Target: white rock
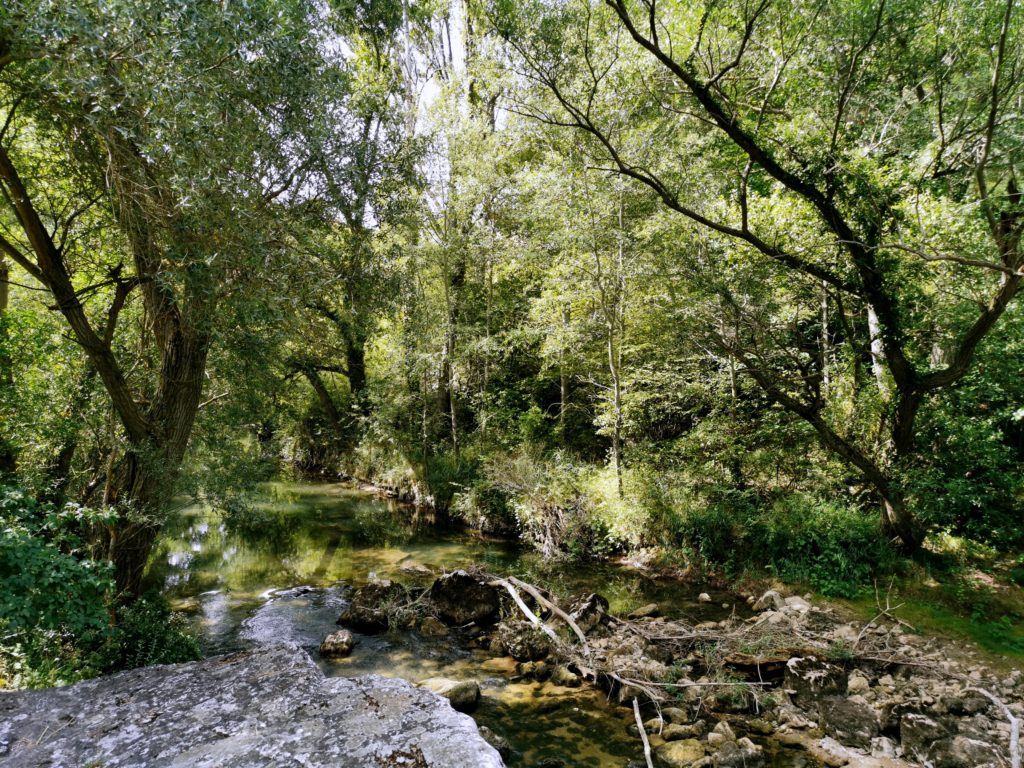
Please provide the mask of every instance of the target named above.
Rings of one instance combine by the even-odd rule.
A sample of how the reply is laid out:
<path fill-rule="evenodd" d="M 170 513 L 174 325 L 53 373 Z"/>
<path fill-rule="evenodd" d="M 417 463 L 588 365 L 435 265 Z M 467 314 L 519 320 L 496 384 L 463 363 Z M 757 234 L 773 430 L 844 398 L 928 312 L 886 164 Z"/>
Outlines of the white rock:
<path fill-rule="evenodd" d="M 808 601 L 801 597 L 796 596 L 792 596 L 784 599 L 784 606 L 785 610 L 797 613 L 802 615 L 810 611 L 812 607 Z"/>
<path fill-rule="evenodd" d="M 755 611 L 763 611 L 769 609 L 781 610 L 785 607 L 785 602 L 779 593 L 774 590 L 768 590 L 754 603 L 753 607 Z"/>
<path fill-rule="evenodd" d="M 858 672 L 853 672 L 848 679 L 848 693 L 853 694 L 862 694 L 867 692 L 870 687 L 869 680 Z"/>

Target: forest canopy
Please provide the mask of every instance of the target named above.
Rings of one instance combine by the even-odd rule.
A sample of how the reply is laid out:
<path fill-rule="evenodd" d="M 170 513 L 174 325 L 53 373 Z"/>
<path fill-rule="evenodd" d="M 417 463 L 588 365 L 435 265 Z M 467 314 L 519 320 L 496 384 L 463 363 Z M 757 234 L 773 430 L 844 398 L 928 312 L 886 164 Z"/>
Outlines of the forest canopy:
<path fill-rule="evenodd" d="M 136 602 L 155 540 L 182 498 L 201 498 L 237 519 L 256 483 L 289 469 L 386 485 L 466 524 L 516 536 L 554 559 L 628 553 L 737 572 L 758 568 L 833 594 L 853 594 L 902 557 L 917 558 L 951 536 L 1012 558 L 1020 552 L 1024 441 L 1024 321 L 1018 296 L 1024 272 L 1024 161 L 1022 12 L 1015 2 L 892 0 L 468 0 L 412 3 L 407 0 L 199 2 L 9 0 L 0 9 L 0 487 L 0 576 L 60 570 L 81 611 L 40 600 L 0 599 L 0 629 L 27 639 L 33 632 L 104 633 L 104 617 L 87 606 Z"/>

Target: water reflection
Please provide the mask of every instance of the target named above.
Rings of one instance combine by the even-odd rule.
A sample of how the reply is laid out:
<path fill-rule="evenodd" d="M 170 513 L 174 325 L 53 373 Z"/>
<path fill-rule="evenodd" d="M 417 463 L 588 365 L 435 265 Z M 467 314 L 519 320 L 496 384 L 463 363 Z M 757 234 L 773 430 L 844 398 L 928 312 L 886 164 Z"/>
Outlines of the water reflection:
<path fill-rule="evenodd" d="M 626 612 L 646 603 L 659 602 L 666 612 L 699 620 L 720 617 L 723 595 L 716 595 L 716 605 L 701 605 L 695 598 L 700 589 L 656 581 L 641 573 L 607 564 L 565 566 L 547 563 L 505 541 L 437 527 L 431 517 L 338 485 L 271 484 L 264 487 L 248 518 L 238 513 L 222 517 L 199 504 L 185 509 L 164 531 L 148 573 L 149 584 L 163 590 L 177 609 L 188 612 L 207 653 L 218 653 L 262 642 L 291 640 L 314 651 L 324 636 L 333 630 L 351 588 L 376 576 L 425 587 L 436 573 L 478 563 L 497 573 L 517 575 L 566 595 L 596 590 L 608 598 L 613 612 Z M 336 661 L 318 660 L 328 675 L 382 674 L 417 681 L 433 676 L 480 680 L 484 696 L 475 718 L 509 740 L 517 753 L 510 766 L 533 766 L 553 757 L 566 766 L 623 766 L 641 756 L 638 741 L 627 732 L 632 712 L 608 704 L 600 692 L 520 681 L 510 659 L 494 659 L 484 650 L 470 650 L 466 639 L 424 637 L 413 631 L 361 637 L 351 657 Z"/>

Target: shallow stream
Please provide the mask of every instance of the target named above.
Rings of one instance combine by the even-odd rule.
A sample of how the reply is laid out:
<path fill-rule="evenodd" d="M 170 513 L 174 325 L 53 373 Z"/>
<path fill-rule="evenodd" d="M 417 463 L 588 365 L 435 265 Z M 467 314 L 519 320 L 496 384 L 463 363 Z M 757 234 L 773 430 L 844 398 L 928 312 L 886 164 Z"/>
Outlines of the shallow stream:
<path fill-rule="evenodd" d="M 417 681 L 436 676 L 479 681 L 484 696 L 474 718 L 508 740 L 516 753 L 509 766 L 625 766 L 643 756 L 640 741 L 627 732 L 633 712 L 608 703 L 599 691 L 515 680 L 515 663 L 480 650 L 468 650 L 446 638 L 429 638 L 412 631 L 362 637 L 350 657 L 339 660 L 320 659 L 315 649 L 335 625 L 352 588 L 375 578 L 389 578 L 411 585 L 428 586 L 434 573 L 483 563 L 490 572 L 515 575 L 564 595 L 597 591 L 609 600 L 612 613 L 623 613 L 656 601 L 664 614 L 699 621 L 722 618 L 733 596 L 708 589 L 655 580 L 641 572 L 613 564 L 551 564 L 505 540 L 482 537 L 437 525 L 425 514 L 337 484 L 274 483 L 264 486 L 253 512 L 239 525 L 198 505 L 187 507 L 165 528 L 147 578 L 167 595 L 174 607 L 190 616 L 207 654 L 222 653 L 255 643 L 287 640 L 308 647 L 326 674 L 348 676 L 371 673 Z M 773 755 L 772 766 L 812 765 L 801 754 L 786 750 Z M 710 604 L 699 603 L 696 595 L 707 590 L 715 600 Z"/>

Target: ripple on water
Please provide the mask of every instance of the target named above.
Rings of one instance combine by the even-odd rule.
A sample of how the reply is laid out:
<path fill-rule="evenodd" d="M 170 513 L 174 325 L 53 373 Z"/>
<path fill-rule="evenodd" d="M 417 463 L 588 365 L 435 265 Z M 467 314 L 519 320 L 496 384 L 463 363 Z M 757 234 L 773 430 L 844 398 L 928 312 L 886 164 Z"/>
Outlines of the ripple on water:
<path fill-rule="evenodd" d="M 323 589 L 300 586 L 284 590 L 274 591 L 267 597 L 267 601 L 242 622 L 238 634 L 240 639 L 257 644 L 279 642 L 290 642 L 307 647 L 319 646 L 326 633 L 325 629 L 333 626 L 338 616 L 349 603 L 345 597 L 347 589 L 339 586 Z"/>

